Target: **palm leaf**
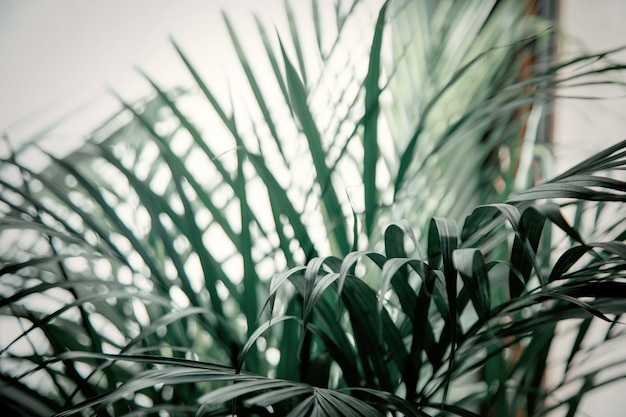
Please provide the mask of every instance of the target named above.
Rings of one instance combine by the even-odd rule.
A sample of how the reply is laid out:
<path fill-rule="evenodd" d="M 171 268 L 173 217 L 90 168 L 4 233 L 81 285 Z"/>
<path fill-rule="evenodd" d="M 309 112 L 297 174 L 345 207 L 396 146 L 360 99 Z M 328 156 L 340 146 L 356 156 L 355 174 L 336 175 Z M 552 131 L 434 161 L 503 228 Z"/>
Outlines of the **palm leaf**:
<path fill-rule="evenodd" d="M 218 97 L 212 80 L 206 82 L 179 45 L 173 44 L 193 83 L 190 88 L 164 88 L 142 72 L 154 95 L 132 103 L 119 98 L 123 111 L 93 132 L 84 147 L 62 158 L 43 151 L 50 165 L 36 173 L 19 152 L 2 159 L 0 173 L 19 173 L 19 179 L 0 178 L 0 237 L 11 243 L 0 247 L 0 314 L 10 325 L 0 348 L 1 395 L 19 415 L 50 414 L 146 415 L 151 414 L 335 416 L 518 414 L 539 415 L 561 406 L 574 416 L 585 394 L 620 379 L 588 360 L 624 340 L 618 322 L 624 315 L 625 222 L 612 208 L 623 201 L 626 186 L 619 174 L 625 167 L 626 141 L 603 151 L 549 181 L 534 156 L 543 151 L 537 127 L 558 86 L 598 85 L 625 68 L 620 64 L 586 65 L 612 56 L 617 50 L 528 69 L 524 60 L 544 40 L 547 25 L 524 9 L 522 2 L 384 1 L 365 25 L 359 43 L 349 37 L 368 1 L 339 1 L 332 5 L 312 0 L 310 37 L 291 3 L 284 5 L 288 32 L 272 35 L 257 16 L 254 29 L 267 60 L 256 62 L 228 16 L 223 19 L 245 77 L 245 97 Z M 573 342 L 563 359 L 565 372 L 549 387 L 544 376 L 556 372 L 547 361 L 563 322 L 572 322 Z M 589 344 L 590 328 L 601 322 L 609 329 L 597 345 Z M 342 192 L 355 184 L 364 190 L 344 198 Z M 202 118 L 191 112 L 189 102 L 198 103 Z"/>

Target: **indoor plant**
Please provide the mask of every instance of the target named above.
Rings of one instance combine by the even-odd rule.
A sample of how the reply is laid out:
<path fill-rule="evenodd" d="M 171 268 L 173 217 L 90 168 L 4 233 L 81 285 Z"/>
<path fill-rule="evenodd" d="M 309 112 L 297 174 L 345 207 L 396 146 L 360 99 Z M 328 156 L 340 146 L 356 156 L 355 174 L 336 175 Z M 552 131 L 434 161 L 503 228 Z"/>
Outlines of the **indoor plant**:
<path fill-rule="evenodd" d="M 51 165 L 39 174 L 13 154 L 2 162 L 21 173 L 19 182 L 2 179 L 3 230 L 20 230 L 18 238 L 2 252 L 2 313 L 19 326 L 2 349 L 3 403 L 24 415 L 90 413 L 106 415 L 185 414 L 378 415 L 387 411 L 415 415 L 451 414 L 538 415 L 562 404 L 572 416 L 583 393 L 605 382 L 597 367 L 577 374 L 571 371 L 588 351 L 585 339 L 594 318 L 611 322 L 623 312 L 623 224 L 607 214 L 611 203 L 623 200 L 624 183 L 603 174 L 621 170 L 624 143 L 598 154 L 567 173 L 524 191 L 514 189 L 515 179 L 546 176 L 536 159 L 536 172 L 524 172 L 516 162 L 539 144 L 527 121 L 561 84 L 598 82 L 590 76 L 623 69 L 609 62 L 599 69 L 575 65 L 596 60 L 596 55 L 526 71 L 527 60 L 543 40 L 545 23 L 514 2 L 395 2 L 382 3 L 367 46 L 367 69 L 342 63 L 342 35 L 360 2 L 335 8 L 336 39 L 324 40 L 317 1 L 313 10 L 318 67 L 312 66 L 295 23 L 291 25 L 291 49 L 280 33 L 275 41 L 260 23 L 258 28 L 281 101 L 271 102 L 231 24 L 225 19 L 255 101 L 251 110 L 234 101 L 227 107 L 215 95 L 179 45 L 175 45 L 196 84 L 195 91 L 164 90 L 152 81 L 156 95 L 136 104 L 122 101 L 125 111 L 97 131 L 84 147 L 64 158 L 50 157 Z M 561 386 L 582 385 L 574 395 L 550 396 L 541 384 L 548 367 L 547 356 L 559 322 L 568 320 L 575 334 Z M 200 129 L 200 120 L 182 110 L 198 97 L 224 129 Z M 593 241 L 576 230 L 595 209 Z M 620 325 L 611 325 L 599 350 L 622 335 Z M 561 212 L 561 204 L 577 207 L 571 227 Z M 350 81 L 327 82 L 345 69 Z M 414 33 L 428 32 L 430 43 Z M 319 110 L 330 105 L 336 110 L 329 114 Z M 356 192 L 347 179 L 358 178 Z"/>

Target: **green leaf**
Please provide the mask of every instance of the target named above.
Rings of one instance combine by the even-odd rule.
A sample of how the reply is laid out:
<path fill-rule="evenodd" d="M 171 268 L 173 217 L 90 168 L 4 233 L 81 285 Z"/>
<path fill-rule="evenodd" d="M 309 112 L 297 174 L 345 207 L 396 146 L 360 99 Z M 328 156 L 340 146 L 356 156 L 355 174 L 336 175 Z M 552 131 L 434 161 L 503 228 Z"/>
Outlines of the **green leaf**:
<path fill-rule="evenodd" d="M 238 382 L 238 383 L 219 388 L 198 398 L 198 403 L 213 404 L 221 404 L 240 397 L 268 389 L 291 387 L 295 389 L 301 388 L 301 385 L 279 380 L 263 379 L 259 377 L 251 380 Z"/>
<path fill-rule="evenodd" d="M 73 166 L 65 161 L 49 155 L 55 162 L 69 173 L 76 178 L 77 182 L 81 185 L 94 200 L 102 210 L 107 219 L 109 219 L 114 227 L 124 236 L 129 239 L 132 246 L 141 257 L 148 267 L 159 285 L 166 290 L 169 286 L 156 261 L 148 249 L 132 232 L 118 215 L 115 209 L 108 204 L 102 195 L 97 186 L 91 182 L 84 176 Z"/>
<path fill-rule="evenodd" d="M 240 233 L 242 245 L 240 251 L 241 256 L 243 260 L 243 297 L 240 303 L 248 325 L 248 336 L 253 335 L 252 325 L 255 321 L 258 311 L 257 289 L 260 282 L 252 256 L 252 250 L 253 246 L 251 230 L 252 216 L 248 203 L 246 184 L 246 178 L 244 174 L 244 162 L 247 156 L 242 152 L 237 152 L 237 187 L 236 192 L 240 202 L 240 211 L 241 229 Z M 258 369 L 259 357 L 255 354 L 250 360 L 252 369 Z M 238 147 L 242 147 L 242 143 L 238 142 Z M 239 364 L 243 363 L 240 358 Z"/>
<path fill-rule="evenodd" d="M 248 157 L 254 166 L 257 173 L 266 185 L 275 219 L 279 220 L 281 215 L 285 215 L 289 221 L 289 225 L 293 228 L 295 238 L 298 242 L 307 259 L 317 256 L 317 251 L 310 237 L 306 226 L 302 223 L 301 214 L 293 205 L 285 190 L 280 185 L 274 176 L 268 168 L 263 158 L 249 152 Z M 277 222 L 276 229 L 280 229 L 284 226 Z M 288 242 L 284 242 L 286 250 L 289 246 Z"/>
<path fill-rule="evenodd" d="M 353 397 L 336 391 L 324 390 L 318 390 L 319 394 L 324 396 L 326 400 L 333 403 L 338 410 L 342 412 L 340 415 L 348 417 L 348 416 L 361 417 L 382 417 L 381 413 L 368 404 Z"/>
<path fill-rule="evenodd" d="M 326 227 L 329 238 L 336 243 L 340 254 L 347 254 L 350 250 L 346 224 L 342 209 L 332 184 L 332 174 L 326 163 L 326 153 L 323 148 L 321 135 L 316 125 L 307 103 L 307 92 L 300 78 L 288 58 L 281 41 L 281 49 L 284 63 L 291 106 L 300 123 L 301 128 L 307 140 L 310 152 L 316 171 L 316 181 L 319 187 L 325 210 Z"/>
<path fill-rule="evenodd" d="M 273 326 L 286 320 L 299 320 L 295 317 L 291 316 L 282 316 L 282 317 L 270 320 L 257 327 L 251 334 L 242 349 L 239 358 L 236 369 L 236 372 L 239 373 L 243 367 L 244 362 L 250 350 L 261 336 Z"/>
<path fill-rule="evenodd" d="M 304 60 L 303 52 L 304 48 L 300 39 L 298 28 L 298 24 L 294 16 L 293 11 L 291 4 L 288 0 L 284 0 L 283 4 L 286 15 L 292 42 L 293 42 L 296 53 L 299 68 L 302 79 L 303 84 L 307 86 L 307 75 L 306 66 Z"/>
<path fill-rule="evenodd" d="M 457 296 L 457 272 L 454 266 L 453 255 L 458 246 L 458 235 L 455 222 L 449 219 L 435 218 L 431 221 L 428 239 L 428 257 L 431 268 L 436 269 L 442 266 L 445 280 L 445 284 L 447 299 L 448 317 L 442 312 L 448 328 L 450 340 L 450 354 L 448 371 L 444 388 L 444 400 L 448 391 L 454 362 L 457 342 L 457 327 L 458 319 Z M 443 331 L 445 336 L 446 329 L 445 326 Z M 446 339 L 442 335 L 442 341 Z"/>
<path fill-rule="evenodd" d="M 518 230 L 518 237 L 514 240 L 510 258 L 511 263 L 516 271 L 511 270 L 509 277 L 509 291 L 511 299 L 517 297 L 525 290 L 524 283 L 528 283 L 534 264 L 535 256 L 544 227 L 545 221 L 545 216 L 540 212 L 531 207 L 524 211 L 521 216 Z M 525 250 L 526 244 L 531 250 Z M 520 282 L 520 273 L 522 279 Z"/>
<path fill-rule="evenodd" d="M 345 282 L 345 289 L 342 293 L 342 299 L 350 315 L 351 323 L 360 361 L 368 387 L 390 390 L 393 385 L 391 379 L 390 370 L 385 363 L 383 345 L 380 339 L 380 328 L 383 324 L 376 310 L 376 295 L 372 289 L 360 280 L 348 276 Z"/>
<path fill-rule="evenodd" d="M 365 96 L 365 114 L 363 118 L 363 175 L 365 210 L 365 230 L 367 235 L 371 236 L 377 214 L 378 203 L 378 192 L 376 182 L 376 173 L 379 154 L 378 133 L 379 101 L 381 90 L 379 86 L 381 49 L 383 32 L 385 26 L 385 18 L 388 2 L 384 3 L 379 12 L 369 57 L 368 72 L 364 82 Z"/>
<path fill-rule="evenodd" d="M 477 249 L 459 249 L 453 252 L 453 259 L 455 268 L 459 273 L 462 279 L 472 301 L 473 306 L 481 320 L 485 321 L 489 318 L 491 306 L 490 285 L 490 278 L 483 254 Z"/>
<path fill-rule="evenodd" d="M 304 394 L 310 394 L 312 390 L 311 387 L 305 386 L 298 387 L 291 386 L 281 389 L 277 389 L 255 396 L 244 401 L 245 405 L 257 405 L 263 407 L 268 407 L 289 399 L 292 399 Z"/>
<path fill-rule="evenodd" d="M 274 140 L 274 142 L 283 160 L 287 164 L 287 160 L 282 145 L 281 140 L 279 136 L 269 108 L 266 102 L 258 82 L 254 74 L 237 36 L 235 30 L 226 14 L 223 13 L 223 18 L 225 22 L 233 45 L 235 49 L 241 65 L 243 69 L 257 103 L 262 114 L 265 122 Z"/>

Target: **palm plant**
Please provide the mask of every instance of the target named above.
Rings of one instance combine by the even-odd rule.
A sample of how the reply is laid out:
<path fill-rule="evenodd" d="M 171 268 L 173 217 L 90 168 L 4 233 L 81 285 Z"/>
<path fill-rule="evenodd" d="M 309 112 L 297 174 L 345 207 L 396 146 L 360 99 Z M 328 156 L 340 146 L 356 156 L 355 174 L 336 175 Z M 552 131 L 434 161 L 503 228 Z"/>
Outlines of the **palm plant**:
<path fill-rule="evenodd" d="M 345 46 L 368 2 L 312 2 L 312 45 L 307 44 L 289 3 L 284 4 L 290 32 L 273 38 L 259 19 L 257 29 L 273 84 L 261 76 L 228 18 L 224 19 L 254 101 L 217 96 L 179 44 L 173 43 L 195 86 L 165 90 L 146 75 L 155 95 L 133 104 L 120 99 L 124 110 L 95 131 L 83 147 L 62 158 L 42 150 L 50 162 L 42 172 L 32 167 L 19 151 L 2 159 L 0 185 L 2 254 L 0 310 L 3 320 L 0 397 L 6 408 L 19 415 L 309 415 L 350 416 L 405 415 L 543 415 L 555 409 L 573 417 L 584 394 L 624 376 L 624 372 L 604 374 L 602 363 L 587 367 L 588 358 L 624 340 L 619 318 L 624 312 L 624 225 L 618 203 L 624 200 L 625 183 L 616 175 L 624 168 L 626 142 L 607 149 L 549 181 L 533 183 L 548 176 L 540 163 L 548 157 L 535 126 L 558 87 L 599 83 L 597 77 L 624 69 L 607 61 L 600 67 L 587 66 L 605 55 L 585 55 L 564 63 L 528 65 L 548 26 L 519 2 L 386 1 L 365 29 L 371 42 Z M 558 375 L 548 356 L 564 322 L 574 336 Z M 599 321 L 607 323 L 603 339 L 595 346 L 588 336 Z M 322 23 L 329 15 L 334 29 L 332 37 Z"/>

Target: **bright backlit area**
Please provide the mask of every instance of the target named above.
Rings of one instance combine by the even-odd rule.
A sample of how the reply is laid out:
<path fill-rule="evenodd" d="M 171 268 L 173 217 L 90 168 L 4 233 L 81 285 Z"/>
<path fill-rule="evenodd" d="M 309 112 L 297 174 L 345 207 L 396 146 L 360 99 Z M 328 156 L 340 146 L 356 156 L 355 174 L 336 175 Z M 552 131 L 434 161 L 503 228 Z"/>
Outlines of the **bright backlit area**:
<path fill-rule="evenodd" d="M 224 22 L 224 15 L 228 16 L 245 45 L 251 62 L 267 60 L 256 29 L 255 16 L 268 27 L 274 41 L 276 32 L 289 33 L 283 0 L 191 0 L 180 3 L 162 0 L 127 2 L 122 0 L 83 3 L 72 0 L 23 2 L 9 0 L 0 3 L 0 89 L 0 129 L 15 147 L 43 139 L 61 152 L 81 142 L 92 129 L 120 108 L 119 101 L 109 91 L 115 91 L 125 99 L 132 101 L 150 94 L 153 90 L 139 70 L 143 70 L 158 83 L 167 87 L 192 85 L 193 81 L 172 44 L 172 39 L 184 50 L 205 78 L 212 80 L 211 86 L 220 97 L 226 97 L 232 89 L 236 95 L 245 81 Z M 302 22 L 301 34 L 304 42 L 310 42 L 314 32 L 310 22 L 311 4 L 293 6 L 293 12 Z M 366 0 L 357 11 L 366 24 L 372 21 L 381 1 Z M 330 42 L 334 29 L 329 25 L 321 29 Z M 363 35 L 355 30 L 351 37 L 358 38 Z M 328 14 L 328 7 L 321 7 L 320 13 Z"/>
<path fill-rule="evenodd" d="M 0 0 L 0 410 L 20 416 L 347 416 L 482 416 L 617 417 L 623 415 L 626 371 L 626 181 L 626 3 L 622 1 L 528 0 L 151 0 L 91 2 L 75 0 Z"/>

